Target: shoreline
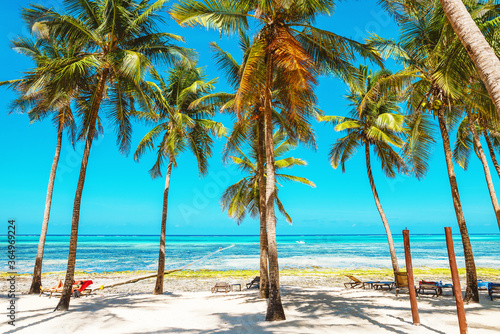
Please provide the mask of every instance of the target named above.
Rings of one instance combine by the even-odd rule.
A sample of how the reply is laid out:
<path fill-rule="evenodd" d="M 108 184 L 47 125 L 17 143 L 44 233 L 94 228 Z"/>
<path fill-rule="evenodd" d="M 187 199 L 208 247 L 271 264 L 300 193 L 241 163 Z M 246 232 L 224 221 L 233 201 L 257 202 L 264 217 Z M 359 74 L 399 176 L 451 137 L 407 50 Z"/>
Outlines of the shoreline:
<path fill-rule="evenodd" d="M 313 275 L 324 276 L 352 274 L 354 275 L 365 276 L 375 275 L 380 276 L 392 276 L 392 269 L 386 268 L 373 268 L 369 267 L 365 268 L 324 268 L 314 267 L 312 268 L 286 268 L 280 269 L 280 276 L 290 276 Z M 233 277 L 250 276 L 255 274 L 259 274 L 259 270 L 232 269 L 228 270 L 198 269 L 184 269 L 167 275 L 178 277 Z M 98 276 L 103 275 L 107 276 L 112 275 L 144 275 L 156 273 L 156 270 L 113 271 L 107 271 L 97 272 L 82 270 L 76 270 L 74 275 L 89 275 Z M 414 275 L 446 276 L 450 275 L 450 269 L 445 267 L 413 267 Z M 500 268 L 477 267 L 476 270 L 478 276 L 485 276 L 500 279 Z M 58 275 L 65 275 L 65 271 L 56 271 L 50 272 L 42 273 L 42 277 Z M 17 273 L 16 277 L 31 277 L 32 273 Z M 458 268 L 459 275 L 465 275 L 466 268 Z M 8 272 L 0 271 L 0 277 L 5 277 L 11 275 Z"/>
<path fill-rule="evenodd" d="M 384 281 L 393 280 L 392 269 L 377 269 L 369 268 L 361 269 L 317 268 L 315 269 L 284 269 L 280 271 L 280 286 L 307 288 L 344 288 L 343 283 L 350 281 L 345 275 L 353 275 L 362 280 L 379 280 Z M 255 276 L 259 276 L 259 270 L 234 270 L 220 271 L 204 269 L 206 270 L 183 270 L 165 275 L 164 286 L 166 291 L 195 292 L 207 292 L 217 282 L 226 282 L 230 284 L 240 284 L 244 288 L 246 283 L 250 282 Z M 136 282 L 100 290 L 99 287 L 118 283 L 143 276 L 154 274 L 155 271 L 116 272 L 96 273 L 77 271 L 75 275 L 75 280 L 92 280 L 93 284 L 89 287 L 98 295 L 121 294 L 132 294 L 136 293 L 151 294 L 153 290 L 156 278 L 149 278 Z M 420 280 L 442 281 L 451 284 L 451 275 L 448 268 L 414 268 L 415 284 Z M 478 268 L 477 272 L 478 278 L 487 281 L 500 282 L 500 269 Z M 47 288 L 57 285 L 59 279 L 64 280 L 65 272 L 42 273 L 42 285 Z M 16 275 L 16 292 L 24 294 L 29 290 L 32 274 Z M 0 283 L 0 295 L 7 292 L 7 280 L 3 279 Z M 463 289 L 465 285 L 465 268 L 460 268 L 459 273 Z M 0 273 L 1 277 L 8 277 L 7 273 Z"/>

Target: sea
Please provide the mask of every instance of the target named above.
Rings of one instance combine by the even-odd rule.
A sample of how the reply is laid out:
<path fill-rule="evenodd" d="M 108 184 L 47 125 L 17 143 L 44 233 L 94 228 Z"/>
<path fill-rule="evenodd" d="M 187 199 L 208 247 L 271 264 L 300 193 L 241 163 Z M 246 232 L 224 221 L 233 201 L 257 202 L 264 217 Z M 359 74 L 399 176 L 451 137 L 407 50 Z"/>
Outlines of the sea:
<path fill-rule="evenodd" d="M 279 264 L 281 269 L 336 268 L 352 269 L 369 268 L 391 268 L 387 240 L 385 235 L 281 235 L 277 237 Z M 166 269 L 180 268 L 218 270 L 259 270 L 259 236 L 166 236 Z M 158 262 L 159 236 L 129 235 L 80 235 L 78 241 L 76 269 L 95 273 L 147 270 L 155 270 Z M 449 266 L 445 235 L 410 235 L 410 241 L 413 267 L 445 268 Z M 500 268 L 500 234 L 472 234 L 470 238 L 477 267 Z M 67 263 L 69 236 L 53 235 L 47 236 L 44 255 L 43 272 L 65 271 Z M 39 237 L 35 235 L 17 235 L 15 247 L 16 272 L 21 273 L 32 273 Z M 460 235 L 454 235 L 454 245 L 458 266 L 465 267 Z M 393 236 L 400 265 L 404 265 L 404 252 L 402 236 Z M 7 236 L 3 235 L 0 239 L 0 251 L 6 254 L 0 258 L 7 258 Z M 7 272 L 7 260 L 2 264 Z"/>

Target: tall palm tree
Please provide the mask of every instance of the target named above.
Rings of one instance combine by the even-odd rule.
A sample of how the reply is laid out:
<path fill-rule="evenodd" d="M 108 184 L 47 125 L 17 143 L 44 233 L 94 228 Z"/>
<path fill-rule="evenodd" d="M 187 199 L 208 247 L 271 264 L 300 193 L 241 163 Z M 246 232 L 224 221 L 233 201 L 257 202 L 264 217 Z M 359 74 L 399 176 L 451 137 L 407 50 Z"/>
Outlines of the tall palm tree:
<path fill-rule="evenodd" d="M 265 203 L 265 159 L 264 145 L 263 98 L 255 95 L 255 100 L 249 103 L 239 111 L 234 110 L 235 94 L 228 94 L 217 97 L 220 102 L 224 102 L 221 110 L 237 113 L 237 120 L 229 137 L 224 152 L 224 160 L 228 159 L 230 153 L 239 153 L 238 148 L 249 136 L 255 139 L 256 145 L 259 194 L 260 198 L 259 205 L 260 227 L 260 279 L 259 290 L 260 298 L 269 298 L 268 257 L 268 251 Z M 248 59 L 252 44 L 247 34 L 240 32 L 240 45 L 243 55 L 243 60 L 241 65 L 235 60 L 231 54 L 221 49 L 214 41 L 211 46 L 216 61 L 220 69 L 224 71 L 232 87 L 237 91 L 241 79 L 242 71 L 245 67 Z M 308 120 L 299 118 L 284 120 L 277 112 L 273 111 L 274 122 L 281 130 L 286 132 L 289 138 L 311 147 L 316 148 L 313 129 Z M 279 99 L 275 98 L 274 105 L 279 105 Z M 263 87 L 258 86 L 257 90 L 262 91 Z M 213 100 L 213 96 L 208 96 L 209 101 Z"/>
<path fill-rule="evenodd" d="M 388 221 L 379 199 L 372 172 L 370 151 L 372 147 L 381 162 L 382 168 L 387 177 L 396 177 L 395 169 L 401 172 L 407 172 L 407 167 L 402 157 L 395 151 L 394 147 L 401 148 L 405 142 L 401 139 L 403 135 L 404 116 L 400 114 L 398 104 L 399 100 L 395 94 L 388 92 L 381 95 L 380 84 L 383 79 L 389 77 L 392 73 L 386 69 L 374 73 L 365 66 L 360 66 L 356 80 L 349 82 L 350 92 L 346 97 L 352 108 L 349 113 L 350 117 L 330 116 L 322 116 L 320 120 L 330 122 L 335 125 L 335 130 L 348 133 L 343 137 L 339 138 L 333 146 L 330 152 L 330 162 L 335 169 L 340 165 L 345 173 L 345 164 L 353 155 L 358 147 L 364 147 L 367 172 L 374 199 L 385 229 L 388 241 L 392 266 L 395 274 L 399 272 L 399 268 L 393 239 Z M 376 95 L 368 99 L 372 94 Z"/>
<path fill-rule="evenodd" d="M 472 18 L 467 9 L 466 5 L 473 7 L 477 4 L 478 0 L 440 0 L 445 14 L 458 37 L 474 63 L 480 76 L 486 87 L 488 92 L 496 107 L 497 112 L 500 118 L 500 61 L 496 53 L 485 38 L 485 37 Z"/>
<path fill-rule="evenodd" d="M 66 0 L 64 12 L 60 13 L 36 4 L 23 10 L 23 15 L 32 25 L 42 21 L 48 26 L 49 32 L 55 39 L 62 40 L 69 45 L 76 44 L 85 46 L 85 53 L 67 60 L 53 62 L 45 66 L 45 71 L 57 73 L 59 87 L 74 87 L 80 85 L 87 85 L 83 88 L 79 88 L 79 95 L 76 102 L 79 113 L 84 117 L 80 138 L 85 139 L 85 145 L 74 202 L 67 270 L 62 296 L 55 310 L 68 310 L 74 277 L 80 209 L 89 155 L 96 130 L 102 103 L 109 104 L 107 115 L 116 127 L 118 137 L 117 142 L 122 153 L 127 153 L 130 146 L 131 127 L 130 118 L 134 111 L 134 99 L 144 108 L 149 107 L 148 100 L 141 88 L 145 76 L 152 67 L 153 63 L 167 63 L 182 55 L 188 55 L 187 51 L 173 44 L 172 41 L 182 41 L 181 37 L 167 33 L 158 32 L 159 12 L 164 10 L 166 0 L 160 0 L 153 2 L 146 0 Z"/>
<path fill-rule="evenodd" d="M 486 126 L 490 123 L 484 120 L 489 118 L 484 106 L 488 107 L 492 101 L 488 98 L 485 104 L 480 95 L 478 101 L 474 97 L 472 92 L 465 101 L 467 105 L 465 107 L 466 115 L 458 127 L 455 145 L 453 152 L 453 159 L 465 170 L 467 169 L 471 150 L 473 149 L 482 164 L 488 189 L 498 225 L 500 229 L 500 207 L 497 198 L 487 160 L 480 139 L 480 134 L 485 133 L 480 124 L 482 123 Z M 470 106 L 477 106 L 477 110 Z M 493 151 L 493 160 L 495 158 Z M 486 133 L 485 138 L 488 136 Z"/>
<path fill-rule="evenodd" d="M 235 219 L 238 223 L 242 223 L 248 213 L 252 217 L 260 216 L 260 194 L 258 160 L 259 153 L 258 144 L 258 140 L 253 140 L 249 146 L 250 153 L 248 157 L 241 148 L 237 148 L 238 154 L 229 158 L 245 173 L 245 177 L 225 190 L 221 198 L 221 206 L 224 211 L 227 210 L 229 217 Z M 316 186 L 313 182 L 305 178 L 281 173 L 280 170 L 297 166 L 304 166 L 308 164 L 302 159 L 292 157 L 284 158 L 280 158 L 285 154 L 296 147 L 286 136 L 283 131 L 277 131 L 274 135 L 275 157 L 280 159 L 275 161 L 276 181 L 289 181 L 302 183 L 314 187 Z M 275 203 L 278 209 L 285 218 L 287 222 L 292 223 L 292 219 L 286 211 L 282 203 L 278 197 L 278 187 L 279 183 L 277 183 L 275 189 Z"/>
<path fill-rule="evenodd" d="M 177 166 L 176 157 L 187 149 L 191 150 L 198 162 L 198 168 L 201 175 L 206 175 L 208 166 L 208 159 L 211 155 L 212 141 L 210 134 L 217 136 L 225 134 L 225 129 L 221 123 L 215 122 L 206 118 L 214 115 L 215 105 L 202 105 L 195 102 L 212 91 L 214 87 L 215 80 L 207 81 L 202 69 L 183 62 L 177 62 L 168 73 L 167 80 L 156 73 L 152 74 L 157 82 L 149 82 L 149 92 L 154 98 L 159 124 L 146 134 L 139 144 L 133 158 L 138 161 L 142 154 L 148 149 L 157 148 L 157 159 L 150 171 L 152 178 L 161 177 L 161 168 L 167 160 L 167 166 L 163 202 L 158 268 L 154 294 L 163 294 L 164 271 L 165 265 L 165 245 L 168 199 L 172 167 Z M 161 136 L 159 143 L 155 146 L 155 140 Z"/>
<path fill-rule="evenodd" d="M 19 110 L 27 113 L 31 122 L 40 121 L 51 115 L 57 131 L 56 149 L 50 173 L 41 231 L 39 240 L 31 285 L 28 294 L 40 294 L 43 256 L 50 215 L 53 191 L 56 173 L 61 150 L 63 133 L 66 130 L 72 142 L 74 141 L 75 125 L 74 119 L 70 104 L 71 100 L 71 92 L 60 90 L 55 91 L 53 85 L 53 76 L 38 75 L 37 70 L 30 71 L 21 79 L 0 82 L 0 85 L 7 85 L 18 93 L 19 97 L 12 103 L 12 110 Z M 19 37 L 12 41 L 12 48 L 16 51 L 31 58 L 36 66 L 42 67 L 46 60 L 63 59 L 72 57 L 78 53 L 78 48 L 57 44 L 42 32 L 43 27 L 38 26 L 36 40 Z"/>
<path fill-rule="evenodd" d="M 488 130 L 485 126 L 482 129 L 483 138 L 484 136 L 490 155 L 491 158 L 496 171 L 500 179 L 500 166 L 496 158 L 495 149 L 498 150 L 500 146 L 500 139 L 497 131 L 493 137 L 494 141 L 492 141 L 490 137 L 492 136 L 492 130 Z"/>
<path fill-rule="evenodd" d="M 235 100 L 235 108 L 239 113 L 246 105 L 255 103 L 257 96 L 263 96 L 262 105 L 264 127 L 266 162 L 266 225 L 268 241 L 269 278 L 270 287 L 266 321 L 285 320 L 279 285 L 279 273 L 274 206 L 274 190 L 275 184 L 273 134 L 273 96 L 276 91 L 282 104 L 280 113 L 284 119 L 302 118 L 307 119 L 311 117 L 311 106 L 317 102 L 313 91 L 318 73 L 328 71 L 345 77 L 349 76 L 352 68 L 350 64 L 356 52 L 375 58 L 371 50 L 356 42 L 330 32 L 312 26 L 317 15 L 328 14 L 333 10 L 334 4 L 333 0 L 307 1 L 232 1 L 216 0 L 206 1 L 184 0 L 173 6 L 171 16 L 182 26 L 203 26 L 230 35 L 249 28 L 249 19 L 253 19 L 259 28 L 255 35 L 238 87 Z"/>
<path fill-rule="evenodd" d="M 268 246 L 266 221 L 265 182 L 265 173 L 264 136 L 262 102 L 262 98 L 258 97 L 253 103 L 249 103 L 247 108 L 244 109 L 245 116 L 242 116 L 242 112 L 236 112 L 237 116 L 237 121 L 234 125 L 233 130 L 228 139 L 224 153 L 224 160 L 227 160 L 229 153 L 237 149 L 247 135 L 252 133 L 253 125 L 256 124 L 257 128 L 257 136 L 256 140 L 257 144 L 257 162 L 259 197 L 260 239 L 260 275 L 259 294 L 260 298 L 269 298 Z M 251 42 L 247 34 L 241 31 L 239 35 L 240 39 L 240 48 L 243 54 L 243 60 L 241 65 L 236 61 L 231 54 L 223 50 L 214 41 L 210 44 L 216 61 L 220 69 L 226 72 L 227 80 L 235 91 L 237 91 L 241 78 L 242 71 L 248 59 L 251 48 Z M 234 113 L 234 104 L 235 94 L 231 94 L 230 99 L 222 106 L 221 110 L 226 110 Z M 263 89 L 255 87 L 259 90 Z"/>
<path fill-rule="evenodd" d="M 490 195 L 490 197 L 495 214 L 497 223 L 500 230 L 500 207 L 496 195 L 488 164 L 481 143 L 475 124 L 474 115 L 469 108 L 466 107 L 468 124 L 472 134 L 473 139 L 477 152 L 477 154 L 482 164 L 486 180 L 487 185 Z"/>
<path fill-rule="evenodd" d="M 466 268 L 467 285 L 464 301 L 478 302 L 477 276 L 472 249 L 462 208 L 453 163 L 449 132 L 459 121 L 465 109 L 463 103 L 466 94 L 464 88 L 470 84 L 470 78 L 476 78 L 475 68 L 466 51 L 445 19 L 443 9 L 433 0 L 416 1 L 406 0 L 385 0 L 387 8 L 395 17 L 401 28 L 401 35 L 398 43 L 378 38 L 372 38 L 370 44 L 378 49 L 387 56 L 393 56 L 407 68 L 418 72 L 418 78 L 408 87 L 408 108 L 410 112 L 410 140 L 405 147 L 405 154 L 422 173 L 428 168 L 425 159 L 413 159 L 423 151 L 425 158 L 429 156 L 428 152 L 432 144 L 431 115 L 437 118 L 441 135 L 454 207 L 463 245 Z M 498 11 L 496 7 L 477 2 L 473 11 L 474 19 L 480 22 L 487 38 L 496 38 L 493 27 L 497 25 Z M 413 139 L 417 138 L 422 139 L 419 144 Z"/>
<path fill-rule="evenodd" d="M 485 86 L 480 81 L 476 80 L 477 84 L 472 86 L 470 90 L 471 94 L 468 94 L 467 97 L 473 97 L 466 102 L 466 103 L 476 109 L 475 116 L 475 120 L 478 127 L 478 134 L 483 136 L 488 148 L 492 162 L 499 177 L 500 177 L 500 166 L 496 158 L 495 151 L 500 147 L 499 134 L 500 122 L 497 116 L 495 107 L 486 90 Z"/>

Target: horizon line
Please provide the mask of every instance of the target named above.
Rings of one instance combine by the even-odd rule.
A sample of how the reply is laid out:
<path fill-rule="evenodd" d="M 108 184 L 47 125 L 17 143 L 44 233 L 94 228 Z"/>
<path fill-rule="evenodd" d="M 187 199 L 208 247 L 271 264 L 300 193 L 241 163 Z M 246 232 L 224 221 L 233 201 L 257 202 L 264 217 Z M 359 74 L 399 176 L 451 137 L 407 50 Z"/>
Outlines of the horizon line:
<path fill-rule="evenodd" d="M 260 234 L 236 234 L 232 235 L 222 234 L 188 234 L 168 235 L 167 233 L 166 237 L 260 237 Z M 386 233 L 367 233 L 365 234 L 289 234 L 277 235 L 278 237 L 293 236 L 386 236 Z M 156 237 L 160 234 L 80 234 L 77 236 L 105 236 L 124 237 L 128 236 L 145 237 Z M 469 233 L 469 235 L 500 235 L 500 233 Z M 414 235 L 444 235 L 444 233 L 415 233 Z M 15 234 L 18 236 L 40 236 L 40 234 L 36 234 Z M 70 236 L 70 234 L 47 234 L 47 236 Z M 7 234 L 0 234 L 0 236 L 7 236 Z M 460 233 L 455 233 L 452 235 L 460 235 Z"/>

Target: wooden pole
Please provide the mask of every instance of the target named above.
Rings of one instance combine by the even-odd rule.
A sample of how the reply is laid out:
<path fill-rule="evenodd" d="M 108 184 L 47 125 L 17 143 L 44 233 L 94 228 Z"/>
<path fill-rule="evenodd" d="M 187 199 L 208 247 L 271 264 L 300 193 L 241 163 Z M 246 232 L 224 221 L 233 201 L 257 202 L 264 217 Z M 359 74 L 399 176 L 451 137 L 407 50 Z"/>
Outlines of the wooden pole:
<path fill-rule="evenodd" d="M 410 247 L 409 234 L 409 230 L 403 230 L 404 247 L 405 253 L 406 268 L 408 280 L 408 285 L 410 300 L 411 309 L 413 322 L 414 325 L 418 326 L 420 325 L 420 321 L 417 302 L 416 296 L 416 292 L 414 286 L 413 270 L 412 265 Z"/>
<path fill-rule="evenodd" d="M 456 261 L 454 250 L 451 227 L 445 227 L 445 233 L 449 259 L 450 267 L 452 278 L 453 288 L 456 301 L 457 312 L 460 331 L 461 334 L 465 334 L 468 332 L 468 328 L 465 314 L 464 305 L 457 266 Z"/>

